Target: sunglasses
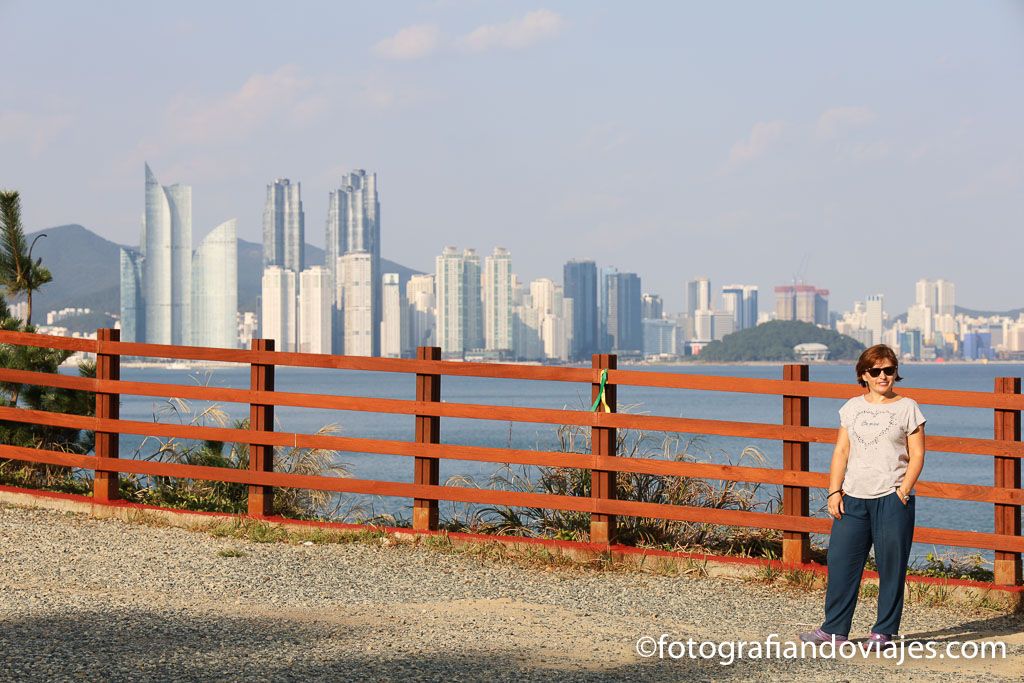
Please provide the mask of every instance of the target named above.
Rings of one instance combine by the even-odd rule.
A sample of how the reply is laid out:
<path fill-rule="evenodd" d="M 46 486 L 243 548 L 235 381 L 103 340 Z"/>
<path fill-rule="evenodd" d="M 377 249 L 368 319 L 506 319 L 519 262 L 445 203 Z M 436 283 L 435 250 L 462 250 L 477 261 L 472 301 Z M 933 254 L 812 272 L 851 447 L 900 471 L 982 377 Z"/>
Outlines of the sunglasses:
<path fill-rule="evenodd" d="M 897 370 L 897 366 L 887 366 L 881 368 L 875 367 L 867 369 L 866 372 L 873 378 L 877 378 L 882 372 L 888 377 L 893 376 Z"/>

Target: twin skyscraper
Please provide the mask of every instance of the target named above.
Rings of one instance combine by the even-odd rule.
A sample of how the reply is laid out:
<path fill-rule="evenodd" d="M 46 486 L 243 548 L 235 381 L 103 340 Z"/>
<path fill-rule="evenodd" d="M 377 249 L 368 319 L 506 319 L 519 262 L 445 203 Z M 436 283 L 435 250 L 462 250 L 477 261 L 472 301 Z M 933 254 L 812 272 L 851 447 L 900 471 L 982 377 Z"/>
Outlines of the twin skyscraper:
<path fill-rule="evenodd" d="M 376 176 L 360 169 L 344 176 L 338 189 L 330 192 L 325 241 L 324 266 L 307 266 L 304 255 L 305 223 L 300 184 L 281 178 L 268 186 L 263 227 L 264 244 L 262 290 L 262 337 L 276 339 L 278 350 L 372 356 L 381 356 L 382 286 L 380 243 L 380 207 Z"/>
<path fill-rule="evenodd" d="M 193 253 L 192 246 L 192 194 L 190 186 L 178 184 L 162 187 L 147 164 L 145 168 L 145 206 L 138 249 L 122 248 L 120 254 L 121 339 L 125 341 L 234 348 L 238 346 L 237 318 L 237 219 L 227 220 L 213 229 Z"/>

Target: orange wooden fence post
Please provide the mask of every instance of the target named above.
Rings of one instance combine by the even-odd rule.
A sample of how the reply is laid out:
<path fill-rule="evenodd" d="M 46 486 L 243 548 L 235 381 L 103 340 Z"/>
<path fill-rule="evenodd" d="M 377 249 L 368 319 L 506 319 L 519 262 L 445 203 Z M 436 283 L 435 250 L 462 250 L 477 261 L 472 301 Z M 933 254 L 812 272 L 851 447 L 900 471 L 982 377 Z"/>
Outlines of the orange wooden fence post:
<path fill-rule="evenodd" d="M 807 532 L 784 531 L 782 561 L 788 563 L 804 563 L 810 560 L 810 538 Z M 783 470 L 809 471 L 809 442 L 783 440 Z M 809 399 L 805 396 L 783 396 L 783 425 L 809 426 Z M 807 487 L 793 486 L 783 486 L 782 513 L 788 515 L 809 516 L 809 492 Z M 783 379 L 787 381 L 808 381 L 809 376 L 807 364 L 786 364 L 783 370 Z"/>
<path fill-rule="evenodd" d="M 256 517 L 273 515 L 273 488 L 269 486 L 250 485 L 248 491 L 248 515 Z M 274 468 L 273 457 L 275 448 L 271 445 L 250 443 L 249 448 L 249 470 L 257 472 L 273 472 Z M 252 363 L 250 367 L 250 389 L 254 391 L 274 391 L 275 365 L 270 363 Z M 269 432 L 274 430 L 274 406 L 254 403 L 250 403 L 249 427 L 251 431 L 264 431 Z M 251 339 L 251 351 L 273 352 L 275 344 L 273 339 Z"/>
<path fill-rule="evenodd" d="M 93 490 L 94 502 L 107 503 L 119 499 L 119 477 L 117 472 L 96 470 L 94 475 Z M 96 353 L 96 378 L 102 380 L 119 380 L 120 356 L 115 353 Z M 119 433 L 96 431 L 95 436 L 94 454 L 98 457 L 115 458 L 119 457 Z M 95 395 L 95 414 L 96 418 L 119 419 L 119 395 L 115 393 L 97 393 Z M 97 330 L 97 341 L 102 342 L 118 342 L 120 337 L 118 329 L 103 328 Z"/>
<path fill-rule="evenodd" d="M 437 530 L 439 521 L 439 508 L 437 500 L 416 498 L 413 504 L 413 530 Z M 416 373 L 416 400 L 426 402 L 441 402 L 441 374 L 425 373 Z M 415 439 L 416 443 L 433 444 L 440 443 L 440 417 L 427 415 L 415 415 Z M 414 457 L 414 484 L 439 485 L 439 462 L 438 458 Z M 417 360 L 441 360 L 441 347 L 430 347 L 422 346 L 417 348 Z"/>
<path fill-rule="evenodd" d="M 591 497 L 597 499 L 616 500 L 616 471 L 591 470 Z M 615 540 L 616 526 L 615 515 L 591 514 L 590 539 L 591 543 L 610 544 Z M 615 457 L 617 445 L 617 428 L 601 427 L 592 427 L 591 432 L 592 454 Z M 617 356 L 613 354 L 593 354 L 592 359 L 592 366 L 595 371 L 617 369 Z M 605 400 L 613 414 L 617 409 L 616 402 L 617 398 L 616 387 L 609 382 L 605 386 Z M 598 400 L 600 389 L 600 382 L 592 384 L 592 401 Z M 597 411 L 603 411 L 603 407 L 599 406 Z"/>
<path fill-rule="evenodd" d="M 994 559 L 994 575 L 995 583 L 1005 585 L 1020 585 L 1022 581 L 1021 553 L 996 551 Z M 1021 488 L 1021 460 L 1017 458 L 995 456 L 994 461 L 994 486 L 1006 488 Z M 995 440 L 1021 441 L 1021 412 L 1017 410 L 1005 410 L 995 409 L 994 436 Z M 997 534 L 1021 536 L 1021 506 L 1015 505 L 995 504 L 995 522 L 994 531 Z M 1021 394 L 1021 379 L 1016 377 L 995 378 L 995 393 Z"/>

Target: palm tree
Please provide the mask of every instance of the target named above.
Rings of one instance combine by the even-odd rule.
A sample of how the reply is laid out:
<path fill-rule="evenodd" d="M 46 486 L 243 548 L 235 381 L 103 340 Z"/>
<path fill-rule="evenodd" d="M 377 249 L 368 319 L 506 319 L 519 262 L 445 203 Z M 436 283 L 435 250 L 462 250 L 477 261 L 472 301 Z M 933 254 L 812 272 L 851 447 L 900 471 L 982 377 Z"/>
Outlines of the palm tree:
<path fill-rule="evenodd" d="M 0 191 L 0 283 L 11 297 L 24 293 L 27 297 L 26 328 L 31 325 L 32 303 L 32 293 L 48 282 L 52 281 L 52 276 L 48 269 L 42 266 L 40 257 L 33 263 L 31 253 L 36 241 L 45 234 L 38 235 L 26 249 L 26 241 L 21 222 L 20 197 L 18 191 Z"/>

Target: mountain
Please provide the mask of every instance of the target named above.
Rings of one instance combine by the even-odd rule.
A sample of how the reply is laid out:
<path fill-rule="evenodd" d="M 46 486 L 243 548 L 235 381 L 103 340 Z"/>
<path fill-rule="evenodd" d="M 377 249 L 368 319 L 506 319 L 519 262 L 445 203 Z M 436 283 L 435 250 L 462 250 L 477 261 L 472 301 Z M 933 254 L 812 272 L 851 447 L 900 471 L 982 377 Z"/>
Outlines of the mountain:
<path fill-rule="evenodd" d="M 1024 307 L 1003 311 L 998 311 L 980 310 L 967 308 L 956 305 L 953 312 L 957 315 L 963 315 L 971 317 L 1007 317 L 1011 319 L 1016 319 L 1024 313 Z M 908 315 L 905 311 L 891 320 L 897 322 L 906 323 Z"/>
<path fill-rule="evenodd" d="M 120 267 L 119 245 L 99 236 L 80 225 L 74 224 L 49 228 L 26 236 L 29 245 L 40 232 L 47 235 L 37 241 L 32 253 L 33 258 L 40 257 L 53 276 L 53 281 L 45 285 L 33 295 L 34 323 L 45 322 L 45 312 L 66 307 L 86 307 L 97 311 L 119 315 L 120 307 L 119 271 Z"/>
<path fill-rule="evenodd" d="M 1015 319 L 1024 313 L 1024 308 L 1019 308 L 1006 311 L 984 311 L 957 306 L 955 306 L 955 310 L 956 314 L 961 314 L 972 317 L 992 317 L 1003 316 Z"/>
<path fill-rule="evenodd" d="M 46 312 L 67 307 L 82 307 L 119 316 L 120 308 L 120 245 L 105 239 L 78 224 L 52 227 L 26 235 L 29 244 L 40 233 L 47 235 L 37 241 L 33 250 L 33 258 L 40 257 L 53 276 L 53 280 L 33 295 L 34 323 L 45 322 Z M 262 268 L 262 245 L 239 239 L 238 244 L 238 304 L 241 311 L 259 311 Z M 394 272 L 399 274 L 402 291 L 410 277 L 421 272 L 382 258 L 382 273 Z M 305 254 L 307 265 L 324 265 L 324 250 L 306 243 Z M 94 328 L 95 316 L 81 322 L 84 330 Z M 74 330 L 79 326 L 68 324 Z"/>

